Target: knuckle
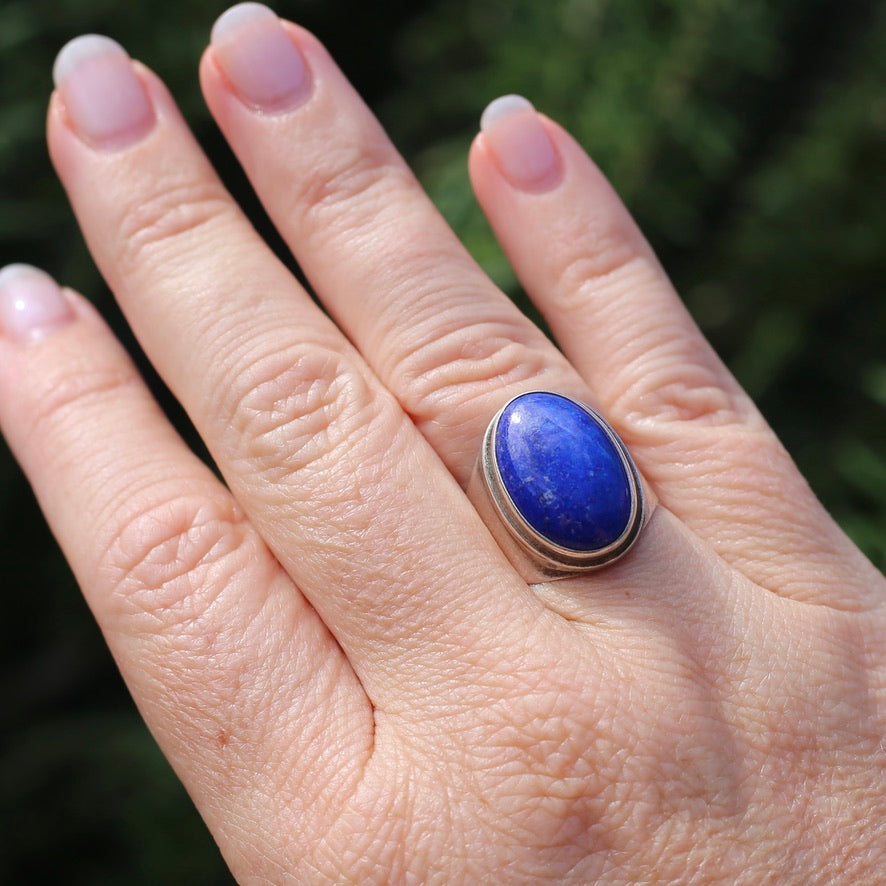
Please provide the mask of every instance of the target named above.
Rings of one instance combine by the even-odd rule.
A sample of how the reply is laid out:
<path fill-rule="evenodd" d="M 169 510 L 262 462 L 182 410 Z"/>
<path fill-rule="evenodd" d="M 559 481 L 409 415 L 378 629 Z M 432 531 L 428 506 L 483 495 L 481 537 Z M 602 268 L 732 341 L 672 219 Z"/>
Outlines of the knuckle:
<path fill-rule="evenodd" d="M 168 496 L 155 491 L 147 503 L 137 507 L 128 504 L 126 513 L 111 513 L 109 523 L 114 527 L 98 561 L 98 570 L 111 589 L 111 607 L 132 635 L 151 635 L 182 632 L 207 642 L 222 629 L 222 619 L 212 619 L 216 628 L 206 629 L 215 600 L 248 565 L 251 532 L 233 503 L 195 495 Z"/>
<path fill-rule="evenodd" d="M 374 216 L 386 202 L 391 190 L 406 174 L 400 163 L 393 162 L 387 150 L 357 142 L 338 146 L 327 155 L 295 189 L 293 195 L 293 213 L 307 228 L 321 232 L 345 224 L 352 228 L 368 216 Z"/>
<path fill-rule="evenodd" d="M 148 691 L 146 696 L 165 710 L 165 720 L 178 723 L 179 737 L 194 747 L 221 749 L 235 736 L 238 755 L 254 755 L 269 722 L 282 714 L 270 689 L 270 670 L 256 661 L 260 649 L 263 662 L 279 660 L 284 638 L 290 638 L 295 624 L 283 622 L 272 592 L 281 573 L 271 564 L 261 542 L 231 499 L 191 494 L 168 498 L 163 489 L 154 490 L 148 504 L 138 507 L 110 513 L 110 523 L 118 522 L 98 564 L 102 585 L 108 589 L 101 608 L 103 619 L 127 645 L 130 669 L 127 677 Z M 137 654 L 137 668 L 132 670 L 132 656 Z"/>
<path fill-rule="evenodd" d="M 73 367 L 66 365 L 64 373 L 39 376 L 35 379 L 36 386 L 32 393 L 26 440 L 30 442 L 49 439 L 61 428 L 68 430 L 79 427 L 84 412 L 99 402 L 113 397 L 122 390 L 136 386 L 139 382 L 134 370 L 128 364 L 87 365 L 84 360 L 84 365 Z"/>
<path fill-rule="evenodd" d="M 605 804 L 606 781 L 593 752 L 589 750 L 588 737 L 594 736 L 594 745 L 601 745 L 600 727 L 572 686 L 548 681 L 548 685 L 529 687 L 524 696 L 508 699 L 495 722 L 488 724 L 488 733 L 478 747 L 476 763 L 487 777 L 490 810 L 509 810 L 512 823 L 524 829 L 533 846 L 551 845 L 565 838 L 570 843 L 582 844 L 593 823 L 600 820 Z M 563 822 L 569 820 L 576 824 L 568 836 L 562 832 Z"/>
<path fill-rule="evenodd" d="M 567 376 L 565 362 L 553 353 L 553 349 L 541 340 L 531 340 L 524 330 L 511 322 L 476 322 L 436 336 L 429 331 L 416 346 L 402 356 L 393 374 L 393 387 L 402 392 L 407 411 L 419 422 L 436 420 L 444 412 L 451 413 L 453 401 L 457 401 L 459 406 L 511 387 L 519 387 L 529 380 L 541 386 L 556 384 Z"/>
<path fill-rule="evenodd" d="M 704 361 L 673 349 L 659 347 L 657 354 L 651 347 L 641 365 L 635 365 L 621 386 L 614 386 L 610 409 L 612 416 L 620 417 L 626 426 L 638 425 L 638 430 L 648 426 L 650 421 L 658 425 L 689 423 L 701 426 L 722 427 L 752 424 L 755 413 L 749 402 L 725 377 L 725 370 L 722 374 Z"/>
<path fill-rule="evenodd" d="M 119 263 L 123 271 L 132 271 L 176 243 L 187 240 L 194 234 L 200 232 L 231 211 L 231 204 L 224 189 L 217 181 L 207 179 L 174 183 L 156 191 L 146 198 L 127 207 L 118 227 Z"/>
<path fill-rule="evenodd" d="M 589 289 L 598 288 L 621 278 L 648 275 L 650 267 L 650 258 L 645 245 L 641 243 L 632 222 L 619 218 L 610 218 L 564 236 L 561 240 L 553 271 L 556 282 L 552 293 L 565 306 L 586 301 Z"/>
<path fill-rule="evenodd" d="M 230 430 L 235 436 L 233 447 L 253 475 L 278 482 L 319 462 L 337 462 L 343 448 L 351 447 L 364 436 L 377 413 L 375 399 L 366 378 L 354 358 L 332 348 L 315 345 L 296 345 L 273 352 L 256 361 L 231 385 L 224 413 L 231 416 Z"/>

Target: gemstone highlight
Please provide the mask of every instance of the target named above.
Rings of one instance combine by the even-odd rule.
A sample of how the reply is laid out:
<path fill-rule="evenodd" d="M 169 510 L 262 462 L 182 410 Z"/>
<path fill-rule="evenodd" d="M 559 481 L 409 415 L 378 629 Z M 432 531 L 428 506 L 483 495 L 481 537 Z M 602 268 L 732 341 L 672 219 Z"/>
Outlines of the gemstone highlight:
<path fill-rule="evenodd" d="M 494 437 L 494 455 L 503 487 L 520 516 L 534 531 L 559 547 L 580 553 L 602 550 L 620 540 L 631 523 L 634 511 L 633 482 L 617 444 L 594 414 L 567 397 L 549 392 L 532 392 L 517 397 L 506 406 L 499 418 Z"/>

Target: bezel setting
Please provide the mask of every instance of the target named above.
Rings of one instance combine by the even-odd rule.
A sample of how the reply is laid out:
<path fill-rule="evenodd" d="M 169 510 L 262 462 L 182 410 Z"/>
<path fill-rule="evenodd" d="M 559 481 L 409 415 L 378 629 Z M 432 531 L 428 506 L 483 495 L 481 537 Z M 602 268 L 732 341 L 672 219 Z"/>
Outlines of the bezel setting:
<path fill-rule="evenodd" d="M 501 521 L 510 534 L 544 571 L 554 573 L 583 572 L 600 568 L 613 562 L 625 554 L 635 542 L 644 524 L 646 516 L 645 496 L 639 473 L 625 445 L 613 428 L 597 411 L 583 403 L 565 395 L 549 391 L 530 391 L 512 398 L 503 406 L 491 421 L 484 436 L 480 461 L 481 473 L 487 493 Z M 591 550 L 577 550 L 565 547 L 549 538 L 529 523 L 511 497 L 500 473 L 496 453 L 496 439 L 501 418 L 513 402 L 529 394 L 544 394 L 562 398 L 584 411 L 607 437 L 619 458 L 624 471 L 630 494 L 630 513 L 624 529 L 616 539 L 603 547 Z"/>

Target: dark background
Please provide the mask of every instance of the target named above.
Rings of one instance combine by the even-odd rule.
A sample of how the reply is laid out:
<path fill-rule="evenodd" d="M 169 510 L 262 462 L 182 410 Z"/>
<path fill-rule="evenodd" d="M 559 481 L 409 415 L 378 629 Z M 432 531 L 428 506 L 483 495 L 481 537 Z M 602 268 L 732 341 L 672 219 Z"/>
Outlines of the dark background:
<path fill-rule="evenodd" d="M 466 151 L 485 103 L 503 92 L 520 92 L 571 129 L 608 173 L 640 221 L 700 324 L 768 417 L 829 509 L 880 568 L 886 566 L 886 304 L 883 294 L 886 225 L 886 4 L 822 0 L 391 0 L 293 0 L 274 5 L 278 12 L 315 30 L 372 105 L 447 217 L 494 279 L 523 299 L 471 196 L 465 169 Z M 0 883 L 29 883 L 38 875 L 67 884 L 230 883 L 209 835 L 137 715 L 19 470 L 0 442 L 0 632 Z M 212 22 L 227 4 L 198 0 L 0 0 L 0 262 L 30 261 L 94 298 L 128 344 L 133 344 L 86 252 L 48 161 L 42 134 L 53 56 L 71 36 L 91 31 L 112 35 L 165 78 L 224 178 L 270 236 L 253 198 L 205 110 L 197 88 L 196 65 Z"/>

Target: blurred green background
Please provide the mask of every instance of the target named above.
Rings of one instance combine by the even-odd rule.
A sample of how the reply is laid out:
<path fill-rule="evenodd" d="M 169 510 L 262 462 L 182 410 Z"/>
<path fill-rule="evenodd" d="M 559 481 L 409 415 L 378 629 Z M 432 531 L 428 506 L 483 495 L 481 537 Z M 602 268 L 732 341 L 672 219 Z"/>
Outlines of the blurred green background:
<path fill-rule="evenodd" d="M 311 28 L 324 40 L 381 119 L 457 231 L 493 277 L 526 305 L 471 195 L 465 169 L 466 152 L 485 102 L 504 92 L 521 92 L 573 131 L 607 172 L 639 220 L 701 325 L 768 417 L 829 509 L 880 568 L 886 567 L 886 248 L 886 4 L 824 0 L 395 0 L 381 4 L 336 0 L 294 0 L 274 5 L 278 12 Z M 0 883 L 28 883 L 38 876 L 67 884 L 230 883 L 213 842 L 138 717 L 18 469 L 5 448 L 0 448 L 0 579 L 3 591 L 0 739 Z M 219 170 L 278 250 L 282 251 L 203 107 L 194 72 L 212 22 L 227 4 L 199 0 L 0 0 L 0 260 L 36 263 L 95 299 L 127 343 L 135 347 L 88 256 L 47 158 L 41 135 L 54 53 L 71 36 L 90 30 L 111 35 L 164 76 Z M 151 376 L 160 397 L 178 419 L 174 405 Z"/>

